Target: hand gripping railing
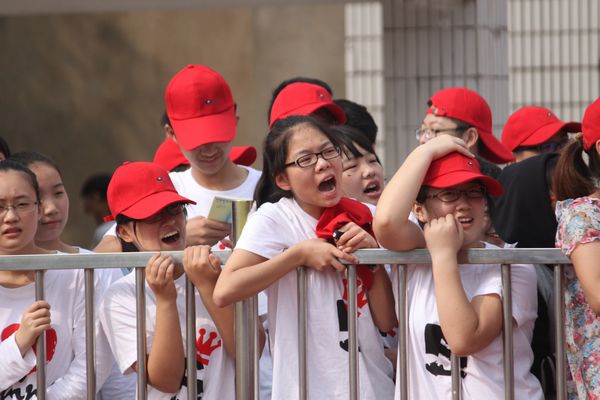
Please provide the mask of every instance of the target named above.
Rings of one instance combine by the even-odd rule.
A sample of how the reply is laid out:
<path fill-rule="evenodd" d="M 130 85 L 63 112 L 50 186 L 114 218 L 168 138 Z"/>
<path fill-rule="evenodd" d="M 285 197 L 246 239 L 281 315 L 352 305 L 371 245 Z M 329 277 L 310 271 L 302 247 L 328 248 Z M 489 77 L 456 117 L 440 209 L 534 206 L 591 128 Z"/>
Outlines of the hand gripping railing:
<path fill-rule="evenodd" d="M 510 265 L 515 263 L 536 264 L 554 264 L 554 301 L 557 365 L 556 372 L 557 400 L 566 399 L 565 375 L 566 371 L 563 324 L 563 265 L 571 262 L 557 249 L 473 249 L 459 254 L 459 262 L 466 264 L 502 264 L 504 324 L 503 328 L 505 391 L 505 399 L 514 399 L 512 339 L 512 308 L 510 280 Z M 94 325 L 93 306 L 93 270 L 100 268 L 120 268 L 145 265 L 154 252 L 135 253 L 73 254 L 0 256 L 0 270 L 35 270 L 36 300 L 43 300 L 43 277 L 45 269 L 85 269 L 86 311 L 86 336 L 88 399 L 93 399 L 96 391 L 95 386 L 93 336 Z M 406 264 L 423 264 L 431 262 L 428 252 L 424 250 L 416 250 L 409 252 L 393 252 L 380 249 L 360 250 L 355 253 L 361 264 L 392 264 L 398 267 L 398 285 L 397 308 L 400 323 L 398 335 L 399 379 L 400 399 L 408 399 L 408 382 L 407 328 L 406 287 Z M 247 340 L 236 339 L 236 354 L 242 358 L 237 358 L 236 382 L 243 382 L 236 387 L 237 399 L 257 398 L 258 386 L 258 343 L 256 307 L 243 307 L 240 313 L 236 306 L 236 336 L 247 333 Z M 349 353 L 350 399 L 359 398 L 356 304 L 356 266 L 349 266 Z M 146 375 L 142 372 L 145 367 L 146 344 L 145 340 L 144 267 L 136 267 L 136 294 L 138 314 L 138 399 L 146 398 Z M 299 345 L 299 390 L 300 400 L 309 397 L 306 376 L 306 329 L 305 310 L 306 286 L 304 271 L 301 267 L 298 271 Z M 195 360 L 195 346 L 192 342 L 195 318 L 192 308 L 194 288 L 188 283 L 187 292 L 187 344 L 188 374 L 195 380 L 195 364 L 191 365 L 190 360 Z M 38 399 L 45 399 L 45 335 L 40 335 L 36 345 Z M 453 398 L 460 399 L 460 378 L 453 380 Z M 162 252 L 180 262 L 183 252 Z M 216 255 L 225 262 L 231 251 L 216 251 Z M 188 388 L 188 399 L 195 399 L 193 389 Z"/>

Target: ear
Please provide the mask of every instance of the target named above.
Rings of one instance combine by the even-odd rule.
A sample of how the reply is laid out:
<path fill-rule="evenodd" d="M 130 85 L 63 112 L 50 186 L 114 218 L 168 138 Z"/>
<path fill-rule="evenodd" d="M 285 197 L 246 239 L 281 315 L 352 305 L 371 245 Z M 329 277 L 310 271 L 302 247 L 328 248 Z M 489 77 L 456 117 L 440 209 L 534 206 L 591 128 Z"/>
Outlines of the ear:
<path fill-rule="evenodd" d="M 428 216 L 426 208 L 424 204 L 419 203 L 415 202 L 413 206 L 413 211 L 419 221 L 423 223 L 427 223 L 428 221 Z"/>
<path fill-rule="evenodd" d="M 477 129 L 473 127 L 471 127 L 465 131 L 464 138 L 465 141 L 467 145 L 467 148 L 471 148 L 476 147 L 477 139 L 478 141 L 479 135 Z"/>
<path fill-rule="evenodd" d="M 291 191 L 291 186 L 288 179 L 287 174 L 283 173 L 281 173 L 275 176 L 275 182 L 278 187 L 282 190 L 287 191 Z"/>
<path fill-rule="evenodd" d="M 599 140 L 597 141 L 596 142 L 594 146 L 596 151 L 600 156 L 600 140 Z"/>
<path fill-rule="evenodd" d="M 125 224 L 121 224 L 117 225 L 116 229 L 117 237 L 128 243 L 133 243 L 135 237 L 132 231 L 131 227 L 132 223 L 127 223 Z"/>

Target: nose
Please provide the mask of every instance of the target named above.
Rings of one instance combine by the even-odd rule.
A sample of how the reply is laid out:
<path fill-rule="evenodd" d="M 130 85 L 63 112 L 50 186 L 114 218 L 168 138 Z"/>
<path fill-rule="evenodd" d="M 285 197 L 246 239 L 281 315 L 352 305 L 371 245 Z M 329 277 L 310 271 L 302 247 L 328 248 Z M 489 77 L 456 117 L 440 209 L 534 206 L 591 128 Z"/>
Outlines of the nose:
<path fill-rule="evenodd" d="M 11 207 L 8 207 L 5 213 L 2 217 L 1 219 L 5 220 L 6 221 L 12 221 L 19 220 L 19 216 L 14 207 L 13 206 L 9 206 Z"/>
<path fill-rule="evenodd" d="M 51 215 L 57 212 L 57 208 L 54 202 L 50 200 L 46 199 L 41 201 L 42 213 L 45 215 Z"/>
<path fill-rule="evenodd" d="M 317 154 L 317 161 L 315 164 L 315 170 L 319 171 L 322 170 L 329 168 L 331 165 L 331 163 L 332 159 L 328 160 L 325 159 L 321 154 Z"/>

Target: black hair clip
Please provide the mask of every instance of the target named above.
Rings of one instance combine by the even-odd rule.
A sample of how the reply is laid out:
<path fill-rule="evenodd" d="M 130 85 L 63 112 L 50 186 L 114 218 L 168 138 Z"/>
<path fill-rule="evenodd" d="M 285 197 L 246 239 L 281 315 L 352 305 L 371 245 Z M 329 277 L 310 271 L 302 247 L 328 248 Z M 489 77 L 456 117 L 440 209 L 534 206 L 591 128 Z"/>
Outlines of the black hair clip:
<path fill-rule="evenodd" d="M 341 237 L 344 233 L 343 231 L 339 230 L 335 230 L 332 235 L 333 239 L 337 242 Z"/>

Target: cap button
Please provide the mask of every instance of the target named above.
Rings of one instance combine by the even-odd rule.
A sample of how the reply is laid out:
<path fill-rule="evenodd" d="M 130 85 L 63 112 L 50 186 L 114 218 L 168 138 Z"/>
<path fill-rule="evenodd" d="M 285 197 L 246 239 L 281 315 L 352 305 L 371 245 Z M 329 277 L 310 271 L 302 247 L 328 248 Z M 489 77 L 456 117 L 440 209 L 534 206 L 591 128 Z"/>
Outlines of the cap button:
<path fill-rule="evenodd" d="M 159 177 L 156 178 L 157 181 L 163 181 L 163 178 L 159 176 Z"/>
<path fill-rule="evenodd" d="M 213 103 L 213 100 L 211 99 L 206 99 L 205 101 L 205 105 L 206 104 L 208 105 Z"/>

